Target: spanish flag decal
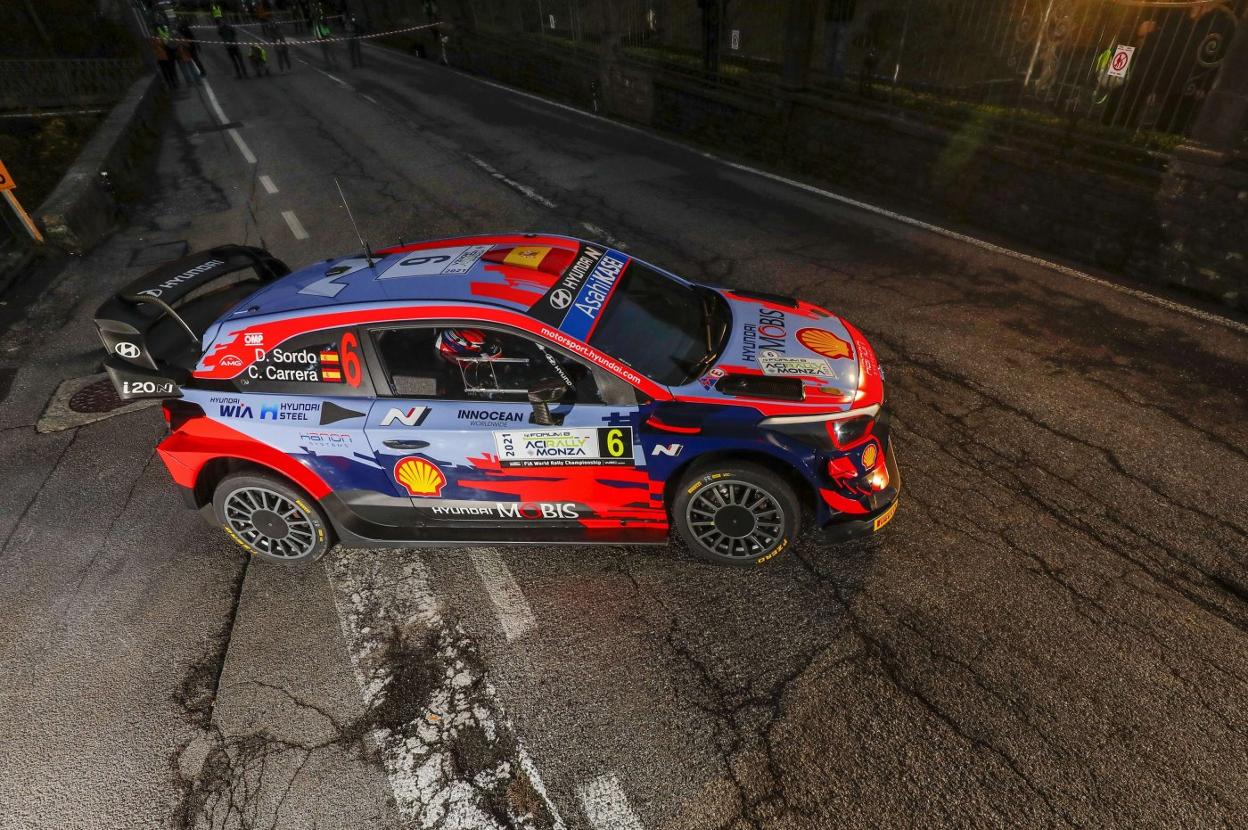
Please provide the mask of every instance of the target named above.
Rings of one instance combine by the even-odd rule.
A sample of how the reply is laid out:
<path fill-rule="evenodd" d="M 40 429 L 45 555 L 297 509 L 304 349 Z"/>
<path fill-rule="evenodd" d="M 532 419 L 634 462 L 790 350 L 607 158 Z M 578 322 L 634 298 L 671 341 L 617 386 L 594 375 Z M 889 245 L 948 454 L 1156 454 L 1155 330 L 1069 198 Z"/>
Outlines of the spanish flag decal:
<path fill-rule="evenodd" d="M 519 246 L 512 249 L 503 260 L 504 264 L 534 269 L 538 269 L 546 255 L 552 250 L 550 246 Z"/>
<path fill-rule="evenodd" d="M 322 382 L 339 383 L 343 382 L 341 367 L 341 359 L 337 350 L 329 349 L 319 351 L 319 362 L 320 374 Z"/>

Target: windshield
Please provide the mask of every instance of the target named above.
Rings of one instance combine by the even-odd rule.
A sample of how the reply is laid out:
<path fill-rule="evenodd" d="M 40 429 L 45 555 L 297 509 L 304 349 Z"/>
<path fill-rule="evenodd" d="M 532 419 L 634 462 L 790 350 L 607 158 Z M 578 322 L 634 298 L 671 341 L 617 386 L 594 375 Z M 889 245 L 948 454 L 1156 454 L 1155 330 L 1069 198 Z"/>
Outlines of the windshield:
<path fill-rule="evenodd" d="M 728 333 L 731 319 L 727 304 L 717 292 L 705 287 L 684 285 L 634 260 L 627 269 L 591 339 L 592 346 L 624 362 L 642 374 L 666 385 L 676 386 L 688 383 L 711 367 L 721 352 Z"/>

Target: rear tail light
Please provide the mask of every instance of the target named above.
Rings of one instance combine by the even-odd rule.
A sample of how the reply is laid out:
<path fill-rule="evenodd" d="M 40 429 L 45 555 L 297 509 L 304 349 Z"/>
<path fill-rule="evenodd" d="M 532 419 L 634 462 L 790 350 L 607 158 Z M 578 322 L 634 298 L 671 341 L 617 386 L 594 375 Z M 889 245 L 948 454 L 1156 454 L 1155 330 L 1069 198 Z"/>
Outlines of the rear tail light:
<path fill-rule="evenodd" d="M 177 431 L 191 419 L 204 416 L 202 408 L 196 404 L 179 400 L 169 400 L 162 403 L 162 413 L 171 433 Z"/>

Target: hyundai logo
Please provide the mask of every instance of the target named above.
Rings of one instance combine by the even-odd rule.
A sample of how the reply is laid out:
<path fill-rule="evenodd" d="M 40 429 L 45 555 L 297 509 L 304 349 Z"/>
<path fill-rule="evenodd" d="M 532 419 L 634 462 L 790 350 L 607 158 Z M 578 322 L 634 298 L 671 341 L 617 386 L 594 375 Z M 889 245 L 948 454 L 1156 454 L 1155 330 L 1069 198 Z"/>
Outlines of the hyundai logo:
<path fill-rule="evenodd" d="M 552 306 L 557 309 L 565 309 L 571 304 L 573 297 L 570 291 L 564 288 L 560 288 L 555 290 L 551 293 L 550 300 Z"/>
<path fill-rule="evenodd" d="M 133 343 L 126 341 L 118 343 L 115 347 L 115 353 L 120 356 L 129 359 L 135 359 L 139 357 L 141 352 L 138 346 Z"/>

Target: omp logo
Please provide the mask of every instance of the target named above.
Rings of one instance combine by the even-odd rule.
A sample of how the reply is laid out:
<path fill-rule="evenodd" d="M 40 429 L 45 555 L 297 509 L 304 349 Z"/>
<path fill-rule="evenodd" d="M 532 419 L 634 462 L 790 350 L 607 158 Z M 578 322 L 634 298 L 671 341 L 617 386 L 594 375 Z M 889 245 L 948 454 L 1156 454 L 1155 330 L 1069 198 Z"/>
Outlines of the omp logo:
<path fill-rule="evenodd" d="M 139 293 L 159 298 L 165 290 L 169 290 L 194 277 L 217 266 L 224 265 L 222 260 L 212 259 L 161 282 L 157 287 L 140 291 Z"/>
<path fill-rule="evenodd" d="M 238 404 L 231 405 L 219 405 L 220 417 L 243 418 L 250 418 L 254 417 L 252 408 L 250 406 Z"/>
<path fill-rule="evenodd" d="M 244 336 L 244 344 L 248 346 L 259 346 L 263 344 L 263 340 L 264 338 L 263 333 L 246 333 Z"/>
<path fill-rule="evenodd" d="M 678 443 L 664 445 L 660 444 L 655 446 L 652 452 L 652 456 L 661 456 L 675 457 L 679 455 L 683 449 L 683 445 Z"/>
<path fill-rule="evenodd" d="M 553 307 L 557 309 L 565 309 L 571 304 L 573 297 L 570 291 L 564 288 L 559 288 L 552 292 L 550 296 L 550 302 Z"/>
<path fill-rule="evenodd" d="M 115 353 L 122 357 L 130 359 L 134 359 L 139 357 L 141 353 L 140 349 L 136 344 L 126 341 L 122 341 L 117 344 L 114 349 Z"/>
<path fill-rule="evenodd" d="M 406 426 L 417 426 L 422 422 L 428 410 L 428 407 L 412 407 L 405 412 L 397 408 L 390 408 L 381 422 L 381 426 L 389 426 L 396 421 Z"/>

